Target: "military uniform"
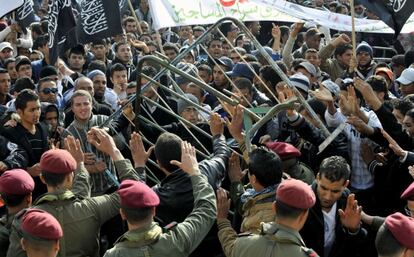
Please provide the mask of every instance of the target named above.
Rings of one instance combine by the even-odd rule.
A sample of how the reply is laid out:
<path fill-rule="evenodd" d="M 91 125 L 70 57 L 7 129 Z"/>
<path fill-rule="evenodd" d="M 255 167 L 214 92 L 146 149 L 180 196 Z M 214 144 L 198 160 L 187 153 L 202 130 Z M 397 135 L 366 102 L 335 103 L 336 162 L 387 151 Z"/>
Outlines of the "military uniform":
<path fill-rule="evenodd" d="M 314 257 L 318 256 L 314 251 L 306 247 L 299 233 L 287 227 L 273 223 L 262 223 L 262 231 L 260 235 L 247 234 L 237 235 L 228 220 L 218 221 L 219 231 L 219 238 L 226 256 L 231 257 L 257 256 L 270 257 Z"/>
<path fill-rule="evenodd" d="M 118 214 L 120 206 L 119 198 L 117 193 L 95 197 L 90 197 L 91 188 L 90 181 L 90 176 L 82 164 L 81 167 L 76 173 L 72 189 L 60 192 L 48 193 L 42 196 L 33 204 L 33 208 L 38 208 L 46 211 L 53 215 L 59 222 L 62 227 L 64 235 L 60 242 L 60 249 L 58 257 L 99 256 L 99 242 L 98 237 L 101 225 L 111 218 Z M 13 222 L 10 240 L 10 245 L 7 257 L 20 256 L 26 256 L 20 245 L 20 238 L 21 215 Z M 139 180 L 129 160 L 120 160 L 114 162 L 120 180 L 128 179 Z"/>
<path fill-rule="evenodd" d="M 215 196 L 211 186 L 208 184 L 207 179 L 204 175 L 196 175 L 191 177 L 193 187 L 194 203 L 194 209 L 186 219 L 168 232 L 163 233 L 161 228 L 154 222 L 146 226 L 139 229 L 129 231 L 119 238 L 113 249 L 107 251 L 104 257 L 141 257 L 156 257 L 175 256 L 173 257 L 187 256 L 198 246 L 210 229 L 215 219 L 216 211 Z"/>
<path fill-rule="evenodd" d="M 4 197 L 8 195 L 27 196 L 33 191 L 35 184 L 33 179 L 25 170 L 19 169 L 14 169 L 5 171 L 0 178 L 0 193 Z M 9 240 L 11 227 L 16 213 L 9 213 L 0 218 L 0 256 L 6 256 L 9 245 Z"/>
<path fill-rule="evenodd" d="M 225 254 L 228 257 L 249 257 L 253 256 L 268 257 L 317 257 L 318 255 L 312 250 L 306 247 L 300 235 L 298 230 L 288 227 L 288 222 L 284 225 L 277 223 L 262 223 L 261 233 L 257 235 L 250 234 L 238 235 L 232 227 L 230 221 L 224 218 L 219 218 L 217 221 L 219 231 L 218 233 L 219 239 Z M 307 212 L 315 203 L 316 199 L 315 195 L 309 186 L 300 180 L 293 179 L 289 179 L 281 182 L 278 187 L 276 193 L 276 202 L 284 204 L 293 208 Z M 281 216 L 276 215 L 280 222 L 287 220 Z"/>
<path fill-rule="evenodd" d="M 9 244 L 10 231 L 13 219 L 14 219 L 14 215 L 6 215 L 0 218 L 0 256 L 6 256 Z"/>

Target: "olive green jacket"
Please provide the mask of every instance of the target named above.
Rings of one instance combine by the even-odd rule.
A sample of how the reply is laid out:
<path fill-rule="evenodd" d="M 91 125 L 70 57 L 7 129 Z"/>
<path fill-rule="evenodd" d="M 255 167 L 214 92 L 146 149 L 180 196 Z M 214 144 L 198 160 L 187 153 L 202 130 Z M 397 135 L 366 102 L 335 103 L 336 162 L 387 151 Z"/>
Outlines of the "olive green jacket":
<path fill-rule="evenodd" d="M 218 235 L 224 252 L 227 257 L 249 257 L 253 256 L 268 257 L 296 257 L 319 256 L 310 249 L 306 247 L 299 233 L 287 227 L 273 223 L 262 223 L 262 231 L 260 235 L 247 234 L 238 236 L 227 219 L 221 219 L 217 221 L 219 230 Z"/>
<path fill-rule="evenodd" d="M 14 220 L 14 215 L 6 215 L 0 218 L 0 257 L 2 256 L 6 256 L 9 244 L 10 231 L 12 224 L 13 218 Z"/>
<path fill-rule="evenodd" d="M 193 187 L 194 203 L 194 209 L 184 221 L 165 233 L 162 233 L 162 229 L 154 222 L 147 226 L 139 229 L 129 231 L 119 238 L 114 248 L 110 249 L 105 253 L 104 257 L 138 257 L 142 256 L 149 257 L 163 257 L 170 256 L 175 257 L 188 256 L 200 243 L 204 238 L 212 226 L 216 216 L 216 208 L 215 195 L 212 188 L 208 183 L 207 178 L 203 175 L 197 175 L 191 177 Z"/>
<path fill-rule="evenodd" d="M 111 194 L 94 197 L 90 197 L 91 188 L 90 181 L 90 176 L 82 164 L 81 167 L 77 169 L 72 190 L 44 194 L 35 201 L 32 208 L 38 208 L 46 211 L 50 213 L 58 220 L 62 227 L 64 235 L 60 242 L 60 250 L 57 257 L 79 257 L 84 256 L 99 257 L 99 233 L 101 225 L 119 213 L 120 203 L 118 194 L 115 192 Z M 21 218 L 22 214 L 13 222 L 9 248 L 7 257 L 22 256 L 26 256 L 20 245 L 21 232 L 20 229 Z M 121 160 L 115 162 L 115 166 L 121 181 L 127 179 L 139 180 L 129 160 Z"/>

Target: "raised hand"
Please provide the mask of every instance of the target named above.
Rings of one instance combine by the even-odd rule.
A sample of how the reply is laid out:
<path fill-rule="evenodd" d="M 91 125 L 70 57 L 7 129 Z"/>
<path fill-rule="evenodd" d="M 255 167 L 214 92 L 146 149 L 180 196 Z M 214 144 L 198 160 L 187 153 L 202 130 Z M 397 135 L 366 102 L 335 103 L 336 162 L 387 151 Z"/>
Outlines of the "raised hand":
<path fill-rule="evenodd" d="M 278 40 L 279 41 L 281 36 L 281 32 L 279 26 L 278 26 L 273 23 L 272 24 L 272 29 L 271 34 L 274 39 L 274 40 Z"/>
<path fill-rule="evenodd" d="M 217 219 L 226 219 L 228 215 L 230 207 L 231 201 L 227 196 L 227 192 L 222 188 L 219 188 L 217 191 L 217 215 L 216 213 Z"/>
<path fill-rule="evenodd" d="M 154 146 L 152 146 L 146 151 L 141 137 L 138 133 L 134 132 L 133 133 L 129 142 L 131 151 L 132 157 L 134 161 L 135 167 L 145 167 L 145 165 L 154 148 Z"/>
<path fill-rule="evenodd" d="M 72 136 L 67 136 L 64 140 L 64 145 L 65 149 L 69 152 L 76 161 L 78 163 L 84 162 L 84 154 L 82 149 L 80 143 L 79 139 L 76 139 Z"/>
<path fill-rule="evenodd" d="M 241 169 L 239 156 L 235 153 L 233 152 L 229 160 L 228 165 L 228 173 L 230 181 L 231 182 L 240 182 L 247 172 L 247 170 L 243 171 Z"/>
<path fill-rule="evenodd" d="M 198 161 L 197 163 L 195 148 L 189 143 L 185 141 L 182 142 L 181 151 L 181 162 L 174 160 L 170 161 L 170 164 L 174 165 L 178 167 L 191 176 L 197 175 L 201 173 L 200 172 L 198 166 Z"/>
<path fill-rule="evenodd" d="M 224 122 L 223 120 L 218 113 L 214 113 L 211 115 L 210 124 L 210 129 L 212 136 L 221 135 L 224 133 Z"/>
<path fill-rule="evenodd" d="M 242 133 L 243 127 L 243 119 L 244 111 L 242 106 L 240 105 L 235 106 L 237 107 L 232 107 L 234 108 L 232 120 L 230 122 L 226 117 L 226 123 L 229 131 L 233 138 L 237 140 L 243 140 L 243 138 L 244 138 Z"/>
<path fill-rule="evenodd" d="M 384 138 L 388 141 L 390 149 L 393 150 L 393 151 L 396 155 L 400 157 L 404 157 L 407 153 L 407 151 L 403 150 L 399 145 L 385 130 L 381 129 L 381 132 Z"/>
<path fill-rule="evenodd" d="M 322 85 L 320 85 L 320 86 L 318 89 L 314 90 L 310 90 L 309 93 L 316 99 L 323 102 L 333 102 L 334 100 L 331 92 Z"/>
<path fill-rule="evenodd" d="M 357 205 L 359 204 L 358 203 L 356 199 L 355 201 L 355 196 L 354 194 L 350 194 L 347 199 L 347 204 L 345 210 L 339 209 L 338 211 L 341 221 L 342 225 L 346 228 L 351 232 L 356 232 L 359 230 L 361 221 L 361 217 L 362 207 Z"/>
<path fill-rule="evenodd" d="M 97 128 L 98 127 L 93 127 L 87 134 L 87 141 L 100 151 L 108 155 L 113 155 L 114 151 L 118 150 L 114 141 L 112 137 L 103 129 Z"/>

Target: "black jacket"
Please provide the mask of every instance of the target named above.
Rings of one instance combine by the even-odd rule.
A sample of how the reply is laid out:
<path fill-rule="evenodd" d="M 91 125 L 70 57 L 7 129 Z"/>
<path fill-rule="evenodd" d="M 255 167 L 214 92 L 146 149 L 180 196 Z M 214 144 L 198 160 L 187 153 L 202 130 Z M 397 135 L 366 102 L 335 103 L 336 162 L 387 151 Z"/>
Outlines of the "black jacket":
<path fill-rule="evenodd" d="M 28 160 L 28 157 L 26 151 L 20 146 L 16 144 L 11 142 L 6 138 L 5 137 L 0 135 L 0 161 L 1 161 L 7 165 L 7 169 L 14 169 L 19 168 L 26 169 Z"/>
<path fill-rule="evenodd" d="M 36 159 L 33 153 L 32 148 L 26 136 L 26 130 L 19 122 L 16 127 L 8 127 L 4 129 L 2 133 L 4 137 L 5 137 L 12 142 L 22 147 L 26 151 L 28 159 L 27 167 L 32 166 L 40 161 L 39 159 Z M 36 125 L 36 130 L 40 130 L 41 135 L 43 144 L 42 143 L 43 153 L 49 149 L 48 142 L 48 128 L 40 123 L 36 124 Z"/>
<path fill-rule="evenodd" d="M 321 257 L 342 257 L 357 256 L 357 254 L 365 242 L 366 236 L 366 232 L 362 227 L 356 235 L 352 235 L 342 226 L 338 212 L 336 214 L 335 240 L 331 248 L 329 256 L 324 256 L 324 219 L 319 199 L 316 196 L 316 203 L 309 211 L 308 217 L 305 224 L 300 233 L 307 247 L 309 247 L 316 251 Z M 337 210 L 341 209 L 345 210 L 347 198 L 350 193 L 349 189 L 345 189 L 337 203 Z M 317 196 L 317 184 L 313 183 L 312 189 Z"/>
<path fill-rule="evenodd" d="M 26 130 L 19 122 L 16 127 L 9 127 L 5 128 L 2 132 L 3 136 L 12 142 L 20 146 L 27 154 L 27 167 L 30 167 L 39 162 L 41 158 L 37 159 L 33 152 L 32 147 L 26 135 Z M 48 139 L 48 128 L 40 123 L 36 124 L 36 130 L 39 130 L 41 135 L 42 141 L 42 153 L 46 152 L 49 148 Z M 35 199 L 42 194 L 47 192 L 46 186 L 41 182 L 39 177 L 34 177 L 35 184 L 35 188 L 32 194 L 34 199 Z"/>
<path fill-rule="evenodd" d="M 178 223 L 182 222 L 191 212 L 194 206 L 194 200 L 191 179 L 185 172 L 179 169 L 175 171 L 165 178 L 160 184 L 153 187 L 154 190 L 160 198 L 160 204 L 157 208 L 156 212 L 156 216 L 161 226 L 164 226 L 174 221 Z M 224 136 L 215 136 L 213 139 L 214 153 L 214 157 L 208 160 L 205 160 L 199 163 L 200 172 L 206 176 L 210 184 L 215 189 L 219 188 L 222 181 L 226 175 L 226 166 L 230 155 L 230 151 L 227 146 Z"/>
<path fill-rule="evenodd" d="M 305 143 L 304 149 L 301 149 L 302 154 L 301 159 L 302 161 L 310 166 L 312 170 L 317 171 L 322 160 L 333 155 L 343 156 L 350 164 L 347 138 L 345 134 L 341 133 L 318 155 L 318 147 L 326 138 L 320 129 L 317 129 L 310 124 L 307 120 L 300 116 L 298 120 L 289 124 L 295 131 L 299 136 L 311 144 L 310 146 Z M 332 132 L 335 128 L 328 128 Z"/>

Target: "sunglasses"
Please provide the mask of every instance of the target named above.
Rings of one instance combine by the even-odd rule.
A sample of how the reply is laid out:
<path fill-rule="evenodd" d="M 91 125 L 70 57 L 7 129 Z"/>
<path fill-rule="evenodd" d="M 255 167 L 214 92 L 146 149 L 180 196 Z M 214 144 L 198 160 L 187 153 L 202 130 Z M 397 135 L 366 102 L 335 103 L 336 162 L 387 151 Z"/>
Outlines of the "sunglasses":
<path fill-rule="evenodd" d="M 46 94 L 50 94 L 51 93 L 55 94 L 59 91 L 58 90 L 57 88 L 44 88 L 42 91 L 42 93 Z"/>

